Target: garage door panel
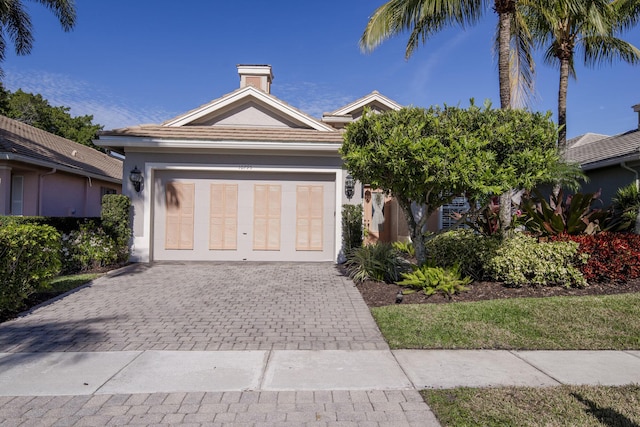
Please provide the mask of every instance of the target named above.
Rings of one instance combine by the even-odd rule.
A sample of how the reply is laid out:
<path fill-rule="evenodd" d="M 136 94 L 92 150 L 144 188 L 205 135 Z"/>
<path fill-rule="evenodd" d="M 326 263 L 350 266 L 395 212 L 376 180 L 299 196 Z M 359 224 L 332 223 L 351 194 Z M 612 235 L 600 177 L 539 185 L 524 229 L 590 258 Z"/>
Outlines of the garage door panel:
<path fill-rule="evenodd" d="M 210 214 L 209 247 L 210 250 L 237 250 L 237 224 L 238 202 L 238 184 L 210 184 Z"/>

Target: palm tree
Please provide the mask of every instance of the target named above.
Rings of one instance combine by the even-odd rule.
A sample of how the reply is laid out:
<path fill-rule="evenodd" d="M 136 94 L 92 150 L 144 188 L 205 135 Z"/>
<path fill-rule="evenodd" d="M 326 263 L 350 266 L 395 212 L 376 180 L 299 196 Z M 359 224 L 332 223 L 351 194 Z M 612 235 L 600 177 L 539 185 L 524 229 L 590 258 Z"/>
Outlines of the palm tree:
<path fill-rule="evenodd" d="M 28 55 L 31 51 L 34 39 L 32 32 L 32 25 L 30 17 L 26 11 L 21 0 L 0 0 L 0 62 L 4 62 L 7 43 L 7 36 L 12 42 L 15 48 L 16 53 L 20 55 Z M 75 23 L 76 14 L 74 0 L 33 0 L 51 10 L 58 19 L 64 31 L 68 31 L 72 29 Z"/>
<path fill-rule="evenodd" d="M 529 47 L 530 43 L 521 40 L 519 29 L 522 23 L 516 16 L 517 2 L 522 0 L 472 0 L 391 0 L 378 8 L 368 22 L 360 41 L 361 48 L 365 51 L 371 51 L 386 39 L 406 31 L 410 32 L 404 56 L 408 59 L 420 44 L 425 42 L 431 36 L 447 27 L 457 26 L 463 29 L 467 26 L 477 23 L 484 13 L 491 6 L 498 16 L 497 43 L 500 105 L 504 109 L 512 107 L 512 92 L 519 88 L 529 93 L 532 83 L 533 64 L 529 51 L 520 49 Z M 501 196 L 500 220 L 504 231 L 511 221 L 511 190 Z"/>
<path fill-rule="evenodd" d="M 429 37 L 446 28 L 458 26 L 463 29 L 468 26 L 476 24 L 486 10 L 492 7 L 498 16 L 498 27 L 497 31 L 499 84 L 499 88 L 501 108 L 510 108 L 512 92 L 510 73 L 510 60 L 513 20 L 518 0 L 447 0 L 391 0 L 378 8 L 368 22 L 360 41 L 361 48 L 365 51 L 371 51 L 388 38 L 409 31 L 409 37 L 405 52 L 406 59 L 410 57 L 421 43 L 425 43 Z M 525 73 L 529 65 L 525 61 L 521 63 Z"/>
<path fill-rule="evenodd" d="M 558 67 L 560 72 L 558 95 L 558 123 L 559 127 L 558 146 L 560 150 L 566 149 L 566 124 L 567 94 L 569 77 L 575 78 L 575 56 L 578 51 L 582 53 L 585 66 L 595 66 L 606 62 L 611 63 L 615 60 L 622 60 L 632 64 L 640 62 L 640 50 L 631 44 L 617 37 L 622 30 L 630 28 L 637 23 L 640 16 L 640 0 L 556 0 L 534 1 L 527 0 L 519 3 L 518 14 L 522 16 L 531 35 L 534 46 L 543 49 L 545 62 Z"/>

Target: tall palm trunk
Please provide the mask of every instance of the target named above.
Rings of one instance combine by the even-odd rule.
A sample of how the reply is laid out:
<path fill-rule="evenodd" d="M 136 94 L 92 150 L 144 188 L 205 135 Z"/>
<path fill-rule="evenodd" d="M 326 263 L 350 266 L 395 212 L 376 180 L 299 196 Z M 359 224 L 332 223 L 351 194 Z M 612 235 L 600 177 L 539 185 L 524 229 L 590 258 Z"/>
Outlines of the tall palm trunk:
<path fill-rule="evenodd" d="M 498 62 L 500 101 L 502 110 L 511 108 L 511 92 L 510 69 L 510 57 L 511 20 L 515 10 L 515 0 L 495 0 L 495 9 L 498 14 L 499 19 Z M 509 190 L 500 196 L 500 203 L 499 218 L 502 233 L 511 225 L 511 195 L 512 191 Z"/>
<path fill-rule="evenodd" d="M 566 121 L 567 95 L 570 65 L 569 62 L 569 58 L 561 57 L 560 60 L 560 73 L 558 97 L 558 123 L 559 127 L 558 142 L 558 148 L 562 153 L 566 148 L 566 138 L 567 140 Z"/>

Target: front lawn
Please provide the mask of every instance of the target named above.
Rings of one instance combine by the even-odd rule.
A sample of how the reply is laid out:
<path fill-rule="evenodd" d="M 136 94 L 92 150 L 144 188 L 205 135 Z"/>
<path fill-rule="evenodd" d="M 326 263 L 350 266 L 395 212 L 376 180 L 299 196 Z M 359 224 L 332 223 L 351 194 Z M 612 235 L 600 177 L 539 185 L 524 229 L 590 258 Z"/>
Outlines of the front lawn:
<path fill-rule="evenodd" d="M 462 388 L 442 390 L 425 390 L 420 392 L 443 426 L 620 426 L 640 426 L 640 385 L 630 385 L 619 387 L 597 386 L 563 386 L 544 388 L 512 387 L 476 389 L 470 388 Z"/>
<path fill-rule="evenodd" d="M 24 302 L 25 306 L 22 310 L 18 310 L 12 313 L 5 313 L 4 316 L 0 315 L 0 322 L 5 321 L 14 317 L 20 312 L 27 310 L 37 305 L 83 285 L 101 276 L 101 273 L 84 273 L 86 274 L 81 274 L 62 276 L 52 279 L 49 287 L 33 294 Z"/>
<path fill-rule="evenodd" d="M 507 349 L 530 350 L 617 350 L 640 349 L 640 293 L 597 296 L 534 298 L 518 298 L 447 304 L 435 304 L 395 305 L 371 308 L 373 315 L 385 338 L 392 349 Z"/>

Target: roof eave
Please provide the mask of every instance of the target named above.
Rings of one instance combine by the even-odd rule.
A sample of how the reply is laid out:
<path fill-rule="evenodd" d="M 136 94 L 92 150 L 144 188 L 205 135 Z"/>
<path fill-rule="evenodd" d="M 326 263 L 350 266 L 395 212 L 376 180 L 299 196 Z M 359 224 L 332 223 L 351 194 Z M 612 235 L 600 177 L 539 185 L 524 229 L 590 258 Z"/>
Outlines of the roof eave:
<path fill-rule="evenodd" d="M 48 162 L 17 154 L 7 153 L 0 153 L 0 159 L 4 160 L 17 161 L 24 163 L 55 169 L 69 173 L 115 183 L 122 184 L 122 179 L 120 179 L 104 175 L 88 172 L 82 169 L 74 168 L 53 162 Z"/>
<path fill-rule="evenodd" d="M 585 171 L 591 170 L 617 165 L 621 163 L 631 161 L 640 160 L 640 152 L 634 152 L 623 156 L 620 156 L 581 164 L 581 169 Z"/>
<path fill-rule="evenodd" d="M 101 137 L 101 140 L 96 141 L 97 145 L 105 147 L 128 148 L 174 148 L 197 149 L 207 148 L 216 149 L 270 150 L 277 150 L 290 151 L 294 150 L 305 151 L 314 151 L 337 152 L 342 143 L 338 142 L 296 142 L 274 141 L 227 140 L 219 140 L 215 141 L 205 140 L 183 139 L 168 139 L 141 137 L 140 138 L 106 137 Z"/>

